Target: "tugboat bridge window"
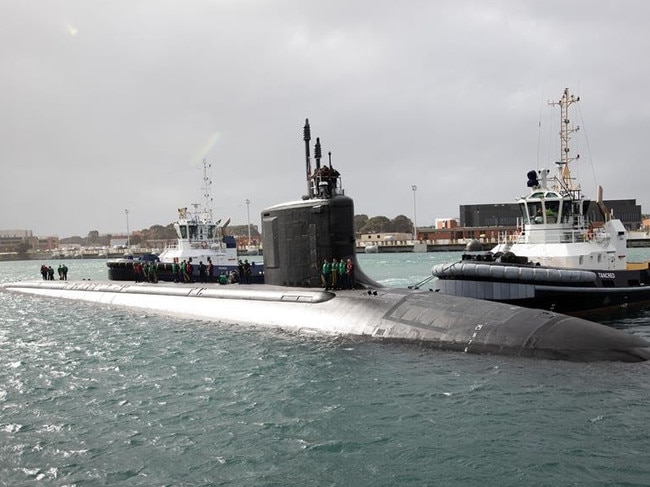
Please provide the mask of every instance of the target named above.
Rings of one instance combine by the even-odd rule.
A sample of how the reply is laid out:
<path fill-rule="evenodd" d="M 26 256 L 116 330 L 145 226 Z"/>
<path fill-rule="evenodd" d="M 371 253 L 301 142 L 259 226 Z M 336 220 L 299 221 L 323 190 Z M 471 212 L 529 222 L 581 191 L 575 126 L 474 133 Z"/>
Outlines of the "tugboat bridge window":
<path fill-rule="evenodd" d="M 560 212 L 560 200 L 546 200 L 545 203 L 545 207 L 546 223 L 557 223 Z"/>
<path fill-rule="evenodd" d="M 527 203 L 528 211 L 524 208 L 524 204 L 522 204 L 522 209 L 524 219 L 529 225 L 534 223 L 539 224 L 544 222 L 543 215 L 542 203 L 538 201 L 530 201 Z"/>

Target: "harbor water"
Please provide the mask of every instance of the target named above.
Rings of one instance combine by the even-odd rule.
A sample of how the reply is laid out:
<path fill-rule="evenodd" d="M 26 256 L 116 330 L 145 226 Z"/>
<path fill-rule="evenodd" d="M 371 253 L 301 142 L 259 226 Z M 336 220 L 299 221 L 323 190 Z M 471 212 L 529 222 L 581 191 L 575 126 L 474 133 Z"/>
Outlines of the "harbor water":
<path fill-rule="evenodd" d="M 0 485 L 103 486 L 447 486 L 649 486 L 650 363 L 576 363 L 434 351 L 415 346 L 359 342 L 338 338 L 294 335 L 281 331 L 169 318 L 139 311 L 2 292 L 0 296 Z M 390 287 L 405 287 L 426 279 L 433 264 L 458 260 L 459 253 L 359 255 L 360 265 L 369 276 Z M 61 261 L 0 262 L 0 282 L 39 278 L 40 265 L 45 262 L 56 268 Z M 650 311 L 640 310 L 606 322 L 650 340 Z M 70 279 L 105 279 L 107 268 L 103 260 L 66 260 Z M 650 258 L 648 249 L 631 249 L 631 257 Z"/>

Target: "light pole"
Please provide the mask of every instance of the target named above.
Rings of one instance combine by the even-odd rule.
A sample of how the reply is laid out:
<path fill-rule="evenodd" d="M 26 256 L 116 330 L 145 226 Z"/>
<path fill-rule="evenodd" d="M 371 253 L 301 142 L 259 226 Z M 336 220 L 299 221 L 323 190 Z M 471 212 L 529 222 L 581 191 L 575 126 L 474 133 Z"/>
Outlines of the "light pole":
<path fill-rule="evenodd" d="M 127 238 L 127 249 L 130 249 L 130 240 L 129 221 L 129 210 L 127 209 L 125 209 L 126 222 Z"/>
<path fill-rule="evenodd" d="M 251 234 L 250 221 L 250 214 L 249 210 L 250 200 L 246 198 L 245 202 L 247 206 L 247 219 L 248 235 L 248 239 L 247 248 L 250 247 Z"/>
<path fill-rule="evenodd" d="M 417 240 L 417 227 L 416 200 L 416 196 L 417 186 L 413 184 L 411 188 L 413 192 L 413 210 L 414 214 L 413 227 L 413 241 Z"/>

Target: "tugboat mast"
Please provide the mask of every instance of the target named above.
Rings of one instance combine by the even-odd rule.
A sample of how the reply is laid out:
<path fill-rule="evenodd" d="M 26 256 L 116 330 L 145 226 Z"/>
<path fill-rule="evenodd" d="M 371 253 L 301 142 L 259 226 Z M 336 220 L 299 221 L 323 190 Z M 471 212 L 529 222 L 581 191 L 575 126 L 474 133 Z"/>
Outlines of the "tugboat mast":
<path fill-rule="evenodd" d="M 568 114 L 568 110 L 571 105 L 578 102 L 580 98 L 569 94 L 569 89 L 566 87 L 561 98 L 558 102 L 548 102 L 549 105 L 560 106 L 561 116 L 560 136 L 561 142 L 561 160 L 557 162 L 559 173 L 559 178 L 564 188 L 571 192 L 581 191 L 579 186 L 574 186 L 573 179 L 570 172 L 570 163 L 575 160 L 579 159 L 579 154 L 574 157 L 570 156 L 570 150 L 569 143 L 571 134 L 576 132 L 581 128 L 578 126 L 572 126 Z"/>
<path fill-rule="evenodd" d="M 207 163 L 206 159 L 203 159 L 203 186 L 202 186 L 204 202 L 203 205 L 203 213 L 202 218 L 207 221 L 212 221 L 212 208 L 213 198 L 212 194 L 211 189 L 212 182 L 208 175 L 208 169 L 211 168 L 211 164 Z"/>

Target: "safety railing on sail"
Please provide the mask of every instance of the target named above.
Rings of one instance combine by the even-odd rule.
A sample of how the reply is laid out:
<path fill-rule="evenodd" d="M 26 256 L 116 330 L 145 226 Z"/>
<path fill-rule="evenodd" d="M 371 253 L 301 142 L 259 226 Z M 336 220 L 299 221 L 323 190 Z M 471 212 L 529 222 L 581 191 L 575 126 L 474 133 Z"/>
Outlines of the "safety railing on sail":
<path fill-rule="evenodd" d="M 317 174 L 311 178 L 312 193 L 318 197 L 323 198 L 327 198 L 338 195 L 343 195 L 344 193 L 340 176 L 323 175 Z"/>

